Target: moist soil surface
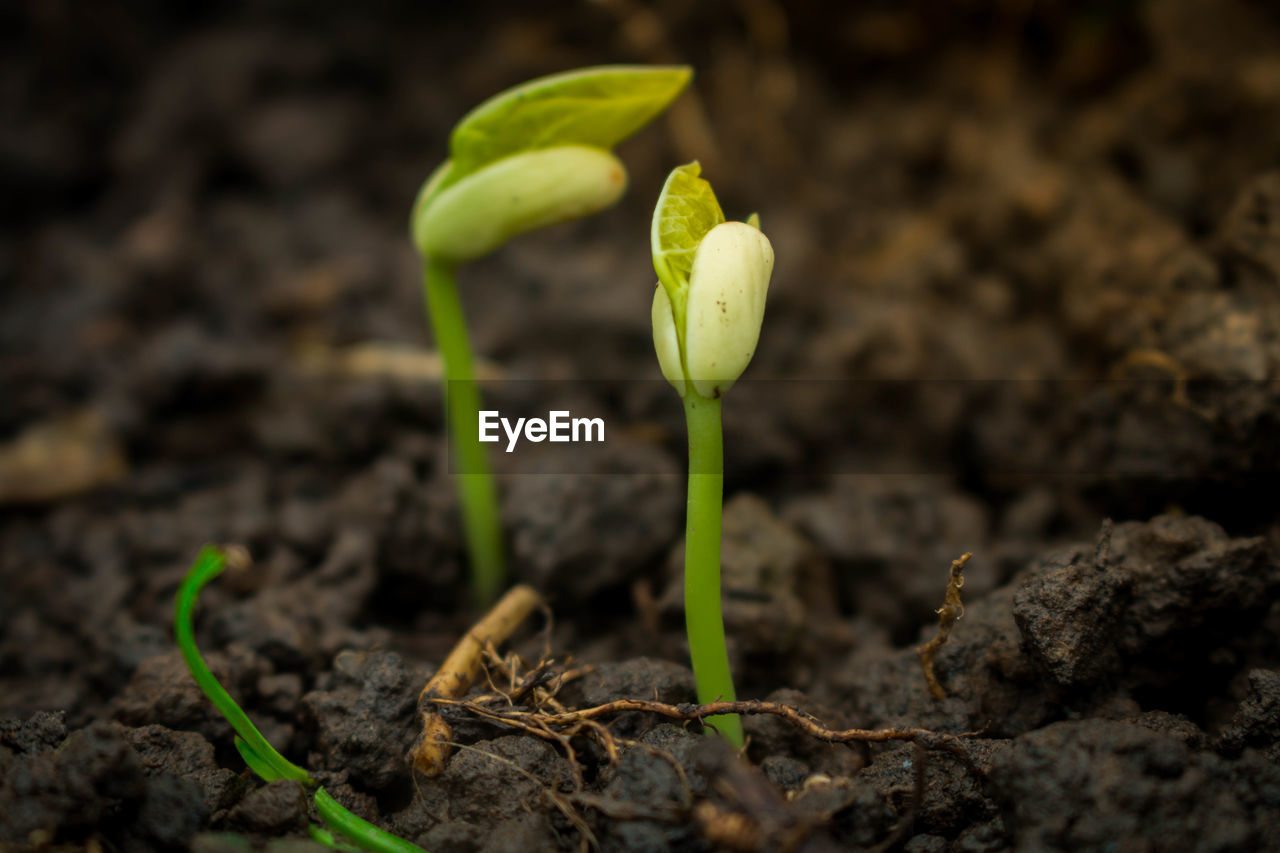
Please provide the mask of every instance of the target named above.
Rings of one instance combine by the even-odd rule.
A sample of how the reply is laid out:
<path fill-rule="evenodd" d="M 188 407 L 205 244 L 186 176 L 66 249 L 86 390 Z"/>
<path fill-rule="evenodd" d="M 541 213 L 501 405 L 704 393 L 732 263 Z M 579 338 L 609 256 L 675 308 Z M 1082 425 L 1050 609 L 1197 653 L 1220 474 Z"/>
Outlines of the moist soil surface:
<path fill-rule="evenodd" d="M 355 812 L 433 851 L 895 849 L 912 851 L 1280 849 L 1280 503 L 1280 11 L 1266 1 L 929 5 L 581 3 L 548 14 L 524 6 L 300 3 L 16 5 L 1 12 L 0 218 L 0 847 L 225 850 L 307 844 L 310 800 L 294 782 L 260 782 L 236 754 L 230 729 L 188 677 L 170 632 L 175 588 L 205 541 L 243 546 L 254 562 L 214 582 L 200 600 L 196 633 L 213 669 L 270 740 Z M 619 149 L 632 180 L 622 204 L 593 219 L 526 236 L 459 272 L 473 335 L 497 408 L 600 410 L 608 443 L 574 459 L 527 453 L 500 486 L 511 573 L 548 599 L 472 692 L 494 709 L 584 708 L 623 698 L 693 702 L 680 607 L 685 453 L 679 398 L 659 380 L 649 332 L 648 216 L 668 168 L 698 157 L 732 219 L 757 210 L 778 255 L 761 342 L 747 377 L 726 397 L 725 616 L 739 695 L 800 708 L 829 729 L 907 727 L 964 737 L 831 745 L 779 716 L 748 716 L 744 759 L 694 723 L 633 710 L 559 741 L 448 708 L 457 748 L 441 776 L 411 774 L 418 691 L 479 614 L 470 604 L 442 416 L 443 399 L 404 221 L 455 120 L 489 94 L 545 72 L 612 61 L 693 63 L 695 86 L 669 114 Z M 934 662 L 943 698 L 929 691 L 915 649 L 935 634 L 951 561 L 968 551 L 963 615 Z"/>

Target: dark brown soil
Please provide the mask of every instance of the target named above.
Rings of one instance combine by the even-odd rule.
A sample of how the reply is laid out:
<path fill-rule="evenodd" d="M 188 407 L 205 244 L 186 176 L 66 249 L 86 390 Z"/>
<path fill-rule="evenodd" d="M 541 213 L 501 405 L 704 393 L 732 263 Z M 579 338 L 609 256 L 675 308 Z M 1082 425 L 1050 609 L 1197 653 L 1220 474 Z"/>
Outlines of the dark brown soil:
<path fill-rule="evenodd" d="M 771 3 L 535 5 L 394 3 L 66 4 L 32 1 L 0 10 L 0 849 L 227 850 L 306 839 L 310 803 L 295 784 L 254 779 L 174 649 L 169 622 L 175 587 L 205 541 L 242 544 L 256 562 L 205 592 L 196 628 L 211 665 L 269 738 L 354 811 L 435 851 L 639 850 L 782 849 L 1217 851 L 1280 849 L 1280 10 L 1264 0 L 1155 0 L 1125 3 Z M 777 718 L 749 717 L 747 762 L 692 727 L 633 712 L 610 722 L 617 735 L 639 740 L 614 762 L 584 741 L 573 750 L 454 714 L 461 750 L 438 779 L 410 776 L 416 693 L 473 620 L 431 359 L 379 359 L 429 346 L 405 219 L 420 181 L 443 155 L 448 129 L 476 101 L 523 79 L 582 64 L 677 60 L 696 66 L 696 98 L 621 148 L 632 190 L 614 211 L 522 239 L 461 272 L 476 348 L 500 377 L 488 391 L 501 405 L 602 410 L 614 438 L 579 471 L 531 453 L 502 487 L 512 569 L 552 601 L 552 653 L 595 668 L 565 686 L 559 700 L 580 707 L 623 697 L 691 701 L 680 605 L 684 443 L 677 397 L 659 381 L 649 333 L 648 215 L 667 169 L 697 156 L 733 218 L 758 210 L 778 256 L 761 344 L 748 378 L 726 398 L 725 612 L 740 695 L 797 705 L 831 727 L 907 726 L 976 734 L 957 750 L 823 745 Z M 950 560 L 969 550 L 964 614 L 936 663 L 946 699 L 929 694 L 913 647 L 934 632 Z M 543 647 L 534 624 L 514 645 L 530 661 Z"/>

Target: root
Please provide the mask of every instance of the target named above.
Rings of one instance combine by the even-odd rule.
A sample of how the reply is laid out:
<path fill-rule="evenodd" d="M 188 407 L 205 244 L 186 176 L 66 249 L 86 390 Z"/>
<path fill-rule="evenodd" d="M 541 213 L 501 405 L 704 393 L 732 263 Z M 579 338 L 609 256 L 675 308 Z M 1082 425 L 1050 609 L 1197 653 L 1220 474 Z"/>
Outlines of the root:
<path fill-rule="evenodd" d="M 927 643 L 921 646 L 918 651 L 925 679 L 933 696 L 938 699 L 945 699 L 948 694 L 937 679 L 934 668 L 934 658 L 937 650 L 947 642 L 956 622 L 963 616 L 964 608 L 960 593 L 964 583 L 963 568 L 972 557 L 972 553 L 966 553 L 951 563 L 949 579 L 945 594 L 943 606 L 936 611 L 939 615 L 939 630 L 937 635 Z"/>
<path fill-rule="evenodd" d="M 948 748 L 971 735 L 946 733 L 916 728 L 862 729 L 857 728 L 838 730 L 827 728 L 811 716 L 790 705 L 760 700 L 721 701 L 702 704 L 687 703 L 678 705 L 643 699 L 622 699 L 585 709 L 553 713 L 515 708 L 494 708 L 476 702 L 433 697 L 432 704 L 456 706 L 484 719 L 534 733 L 538 731 L 572 735 L 580 732 L 582 726 L 603 716 L 630 711 L 649 713 L 684 722 L 701 721 L 708 717 L 724 714 L 779 716 L 817 740 L 832 743 L 904 741 L 918 743 L 927 748 Z"/>
<path fill-rule="evenodd" d="M 517 655 L 499 656 L 490 644 L 482 657 L 491 693 L 464 699 L 435 696 L 423 700 L 434 706 L 448 706 L 549 742 L 563 753 L 570 769 L 569 792 L 544 785 L 544 795 L 578 832 L 580 851 L 600 849 L 583 812 L 593 811 L 616 821 L 642 820 L 695 825 L 702 837 L 721 849 L 798 851 L 814 830 L 835 813 L 809 816 L 788 810 L 770 789 L 762 790 L 754 779 L 726 767 L 713 783 L 716 798 L 694 798 L 684 767 L 668 751 L 617 735 L 610 728 L 608 717 L 625 712 L 648 713 L 687 723 L 700 722 L 721 713 L 764 714 L 780 717 L 815 739 L 831 743 L 906 741 L 915 744 L 913 792 L 897 825 L 875 850 L 884 851 L 900 843 L 911 828 L 923 798 L 927 749 L 943 749 L 960 759 L 973 772 L 977 772 L 962 741 L 978 733 L 953 734 L 913 728 L 833 730 L 794 706 L 754 700 L 700 704 L 673 704 L 641 699 L 623 699 L 584 709 L 569 710 L 555 697 L 561 686 L 587 670 L 573 669 L 546 656 L 529 668 Z M 594 742 L 609 765 L 617 766 L 625 749 L 640 748 L 671 767 L 676 779 L 676 802 L 649 803 L 621 800 L 585 790 L 580 738 Z"/>
<path fill-rule="evenodd" d="M 495 647 L 507 639 L 521 622 L 541 603 L 541 597 L 530 587 L 522 585 L 513 588 L 461 639 L 420 693 L 418 704 L 423 726 L 422 735 L 409 754 L 413 768 L 427 776 L 435 776 L 443 771 L 451 749 L 452 731 L 448 723 L 440 717 L 434 706 L 441 700 L 452 700 L 465 695 L 480 673 L 485 648 Z"/>

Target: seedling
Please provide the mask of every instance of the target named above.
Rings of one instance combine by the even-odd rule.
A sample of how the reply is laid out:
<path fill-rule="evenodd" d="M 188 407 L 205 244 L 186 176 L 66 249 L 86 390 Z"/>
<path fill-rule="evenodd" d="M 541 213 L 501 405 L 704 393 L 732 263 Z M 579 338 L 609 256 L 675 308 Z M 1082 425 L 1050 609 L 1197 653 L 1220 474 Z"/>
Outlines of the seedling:
<path fill-rule="evenodd" d="M 578 70 L 535 80 L 495 96 L 465 116 L 450 135 L 450 158 L 429 177 L 418 194 L 411 219 L 411 235 L 423 259 L 426 308 L 444 365 L 448 429 L 459 474 L 458 483 L 475 600 L 481 607 L 491 603 L 504 584 L 505 572 L 495 486 L 478 433 L 480 403 L 474 377 L 473 359 L 455 277 L 456 265 L 485 255 L 522 232 L 595 213 L 617 202 L 627 186 L 626 170 L 610 150 L 665 109 L 690 81 L 690 68 L 611 66 Z"/>
<path fill-rule="evenodd" d="M 180 651 L 195 681 L 236 732 L 235 745 L 248 766 L 260 777 L 268 782 L 284 779 L 296 781 L 312 793 L 317 811 L 327 826 L 313 825 L 309 828 L 313 839 L 336 850 L 368 850 L 380 853 L 426 853 L 420 847 L 378 828 L 350 812 L 325 791 L 306 770 L 290 762 L 274 749 L 212 673 L 200 653 L 194 639 L 193 614 L 200 593 L 206 585 L 224 571 L 227 563 L 226 555 L 218 548 L 206 545 L 181 583 L 175 604 L 174 629 Z"/>
<path fill-rule="evenodd" d="M 676 168 L 668 177 L 655 209 L 651 238 L 654 267 L 658 277 L 652 308 L 654 343 L 662 373 L 684 400 L 689 446 L 689 464 L 685 558 L 685 606 L 687 634 L 700 703 L 736 700 L 727 654 L 721 605 L 720 551 L 723 474 L 721 396 L 738 380 L 752 357 L 757 344 L 774 257 L 770 242 L 761 232 L 754 214 L 746 223 L 726 221 L 709 183 L 700 178 L 700 165 L 696 162 Z M 737 747 L 744 743 L 738 715 L 710 717 L 710 723 Z"/>

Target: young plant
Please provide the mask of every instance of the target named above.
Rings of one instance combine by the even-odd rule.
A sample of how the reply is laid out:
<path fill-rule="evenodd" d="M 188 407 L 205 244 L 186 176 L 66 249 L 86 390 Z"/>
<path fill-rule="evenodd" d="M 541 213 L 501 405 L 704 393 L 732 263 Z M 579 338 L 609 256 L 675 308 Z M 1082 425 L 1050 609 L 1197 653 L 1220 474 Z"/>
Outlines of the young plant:
<path fill-rule="evenodd" d="M 451 133 L 449 158 L 428 178 L 417 197 L 411 219 L 411 237 L 422 256 L 427 310 L 444 366 L 447 422 L 459 477 L 458 484 L 475 601 L 486 607 L 504 586 L 505 572 L 495 487 L 478 433 L 479 394 L 475 384 L 472 354 L 455 277 L 456 265 L 484 256 L 514 236 L 539 227 L 592 214 L 617 202 L 628 183 L 624 166 L 609 150 L 664 110 L 689 82 L 692 71 L 685 67 L 608 66 L 578 70 L 534 80 L 493 97 L 466 115 Z"/>
<path fill-rule="evenodd" d="M 193 616 L 200 591 L 225 569 L 227 560 L 224 552 L 212 546 L 205 546 L 184 578 L 175 601 L 174 629 L 180 651 L 195 681 L 236 732 L 235 745 L 250 769 L 267 782 L 283 779 L 293 780 L 312 793 L 316 810 L 327 826 L 312 825 L 308 828 L 313 839 L 336 850 L 367 850 L 379 853 L 426 853 L 420 847 L 378 828 L 352 813 L 335 800 L 306 770 L 290 762 L 274 749 L 212 673 L 200 653 L 194 639 Z"/>
<path fill-rule="evenodd" d="M 726 221 L 709 183 L 700 178 L 700 165 L 696 162 L 676 168 L 668 177 L 655 209 L 651 238 L 654 267 L 659 280 L 652 306 L 654 344 L 662 373 L 684 400 L 689 446 L 689 464 L 685 558 L 685 606 L 687 634 L 700 703 L 736 699 L 728 658 L 721 607 L 720 548 L 723 484 L 723 459 L 720 398 L 744 372 L 757 345 L 774 257 L 770 242 L 760 231 L 755 214 L 746 223 Z M 744 743 L 740 719 L 735 714 L 709 718 L 718 731 L 738 748 Z"/>

